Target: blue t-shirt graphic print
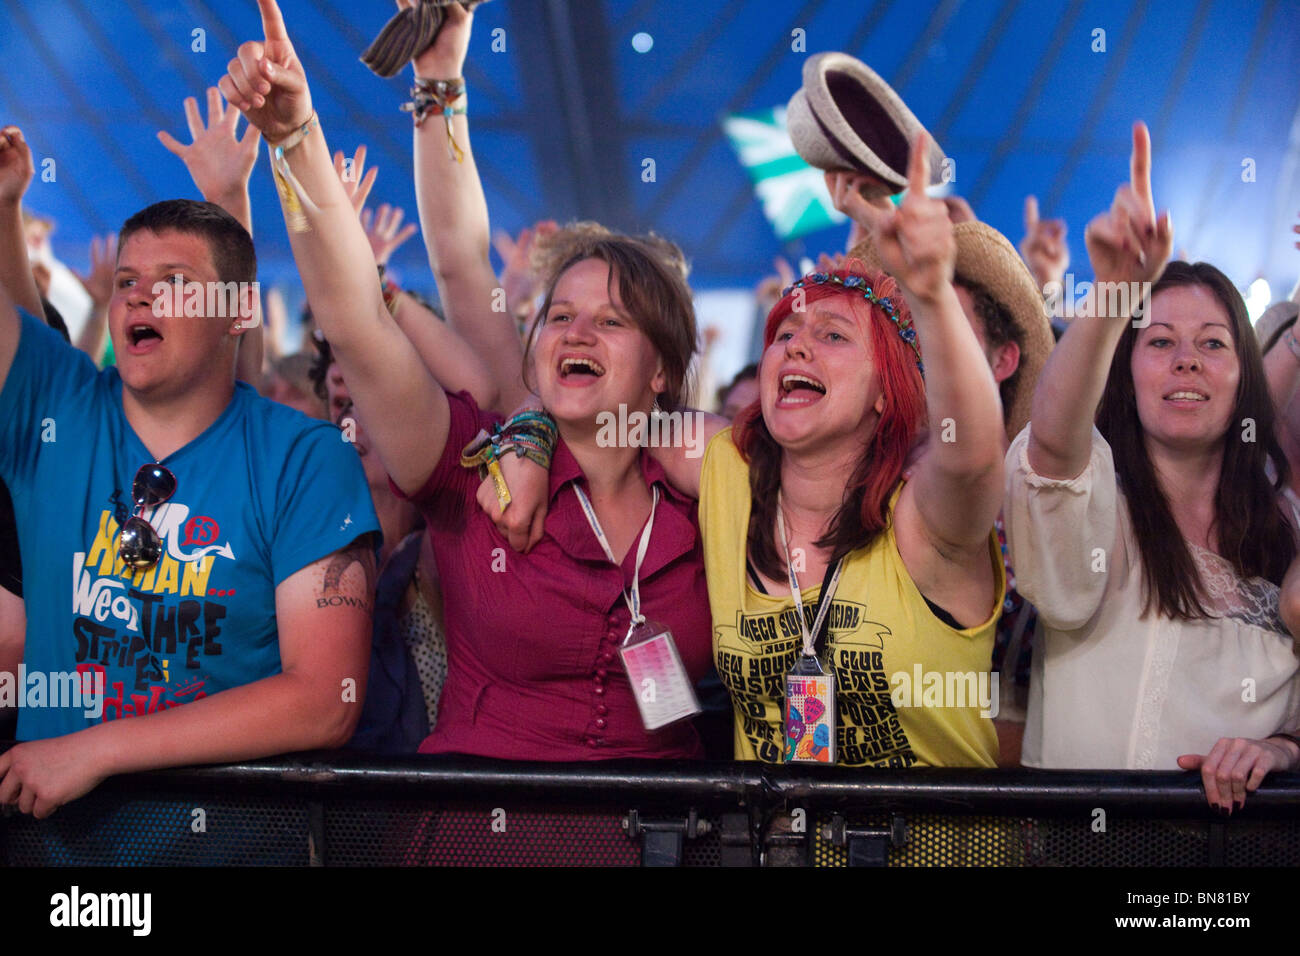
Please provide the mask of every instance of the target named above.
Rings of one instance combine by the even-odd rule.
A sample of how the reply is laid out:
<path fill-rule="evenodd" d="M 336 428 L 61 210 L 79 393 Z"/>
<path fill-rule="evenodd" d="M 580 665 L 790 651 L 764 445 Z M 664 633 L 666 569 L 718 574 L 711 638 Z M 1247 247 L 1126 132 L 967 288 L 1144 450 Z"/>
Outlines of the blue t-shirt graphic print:
<path fill-rule="evenodd" d="M 43 675 L 47 700 L 37 701 L 31 687 L 20 689 L 18 739 L 37 739 L 74 732 L 100 720 L 120 720 L 177 706 L 280 672 L 274 589 L 293 573 L 379 528 L 357 454 L 335 427 L 261 398 L 247 384 L 237 384 L 230 404 L 202 434 L 160 462 L 176 477 L 176 491 L 168 501 L 142 513 L 159 533 L 164 553 L 154 568 L 131 575 L 117 556 L 119 526 L 133 513 L 132 480 L 141 466 L 154 461 L 125 418 L 117 369 L 98 372 L 83 354 L 69 347 L 39 321 L 22 312 L 20 346 L 0 397 L 0 474 L 12 490 L 17 515 L 28 623 L 24 660 L 26 675 Z M 56 676 L 76 673 L 82 682 L 103 681 L 103 715 L 87 715 L 87 707 L 55 706 Z"/>

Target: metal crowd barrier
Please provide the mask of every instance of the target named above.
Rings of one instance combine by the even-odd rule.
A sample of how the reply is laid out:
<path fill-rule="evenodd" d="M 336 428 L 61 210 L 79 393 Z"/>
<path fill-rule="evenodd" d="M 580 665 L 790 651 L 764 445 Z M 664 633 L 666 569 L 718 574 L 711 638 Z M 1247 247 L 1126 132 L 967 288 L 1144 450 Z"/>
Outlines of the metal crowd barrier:
<path fill-rule="evenodd" d="M 1252 866 L 1300 865 L 1300 774 L 1276 775 L 1229 819 L 1209 811 L 1197 775 L 1172 772 L 865 770 L 727 763 L 629 761 L 564 765 L 421 756 L 383 758 L 344 752 L 302 754 L 220 767 L 181 768 L 112 778 L 42 822 L 7 808 L 0 812 L 0 865 L 299 865 L 303 866 L 596 865 L 779 866 L 783 865 Z"/>

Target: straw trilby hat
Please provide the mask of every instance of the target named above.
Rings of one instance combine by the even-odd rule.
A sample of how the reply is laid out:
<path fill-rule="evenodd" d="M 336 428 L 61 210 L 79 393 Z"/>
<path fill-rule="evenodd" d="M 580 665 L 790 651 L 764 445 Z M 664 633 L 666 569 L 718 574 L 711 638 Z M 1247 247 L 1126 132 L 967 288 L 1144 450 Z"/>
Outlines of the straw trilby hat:
<path fill-rule="evenodd" d="M 802 86 L 787 105 L 787 129 L 797 153 L 812 166 L 825 170 L 848 170 L 871 174 L 891 187 L 890 194 L 900 192 L 907 186 L 907 170 L 910 147 L 924 127 L 889 85 L 864 63 L 844 53 L 832 52 L 813 55 L 804 62 Z M 930 136 L 929 154 L 932 182 L 937 182 L 945 155 Z"/>
<path fill-rule="evenodd" d="M 1009 438 L 1014 438 L 1029 420 L 1033 395 L 1038 379 L 1055 342 L 1043 297 L 1028 269 L 1009 240 L 993 227 L 978 221 L 964 221 L 953 226 L 957 250 L 955 270 L 957 277 L 979 285 L 1005 308 L 1020 331 L 1022 340 L 1016 396 L 1010 406 L 1004 409 L 1004 421 Z M 848 256 L 860 259 L 873 268 L 884 268 L 870 239 L 852 249 Z M 920 345 L 924 354 L 924 340 Z"/>

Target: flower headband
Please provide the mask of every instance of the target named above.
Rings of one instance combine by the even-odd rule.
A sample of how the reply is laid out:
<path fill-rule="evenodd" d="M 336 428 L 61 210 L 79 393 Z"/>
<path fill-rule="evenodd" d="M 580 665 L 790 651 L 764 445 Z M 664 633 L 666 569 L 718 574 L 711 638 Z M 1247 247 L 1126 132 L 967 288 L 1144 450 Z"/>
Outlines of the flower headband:
<path fill-rule="evenodd" d="M 837 275 L 819 272 L 814 272 L 800 279 L 782 291 L 782 298 L 786 297 L 797 288 L 805 288 L 807 284 L 828 284 L 839 285 L 847 291 L 859 291 L 865 300 L 878 306 L 897 327 L 899 335 L 911 348 L 915 354 L 918 369 L 924 377 L 924 370 L 918 338 L 910 316 L 901 317 L 892 300 L 887 297 L 877 296 L 864 276 L 850 275 L 843 278 Z"/>

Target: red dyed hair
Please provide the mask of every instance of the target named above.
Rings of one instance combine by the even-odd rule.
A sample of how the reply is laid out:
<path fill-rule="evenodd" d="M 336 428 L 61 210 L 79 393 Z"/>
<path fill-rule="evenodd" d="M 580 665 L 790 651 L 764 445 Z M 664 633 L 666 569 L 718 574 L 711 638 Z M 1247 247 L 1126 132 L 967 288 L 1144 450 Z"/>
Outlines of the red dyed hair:
<path fill-rule="evenodd" d="M 832 549 L 832 562 L 851 551 L 870 545 L 889 524 L 889 497 L 903 474 L 905 463 L 920 434 L 926 410 L 924 382 L 917 364 L 917 355 L 882 307 L 865 299 L 861 288 L 849 289 L 834 283 L 809 283 L 801 288 L 793 288 L 774 306 L 766 322 L 764 336 L 764 361 L 780 324 L 795 311 L 796 303 L 803 308 L 830 298 L 841 297 L 866 333 L 886 403 L 860 459 L 846 479 L 843 503 L 818 547 Z M 752 504 L 749 531 L 749 557 L 758 569 L 774 580 L 784 580 L 785 563 L 778 553 L 773 533 L 780 482 L 781 447 L 769 432 L 761 414 L 761 403 L 756 401 L 741 411 L 734 422 L 733 440 L 749 467 Z M 850 276 L 862 277 L 876 297 L 889 299 L 902 324 L 910 327 L 910 311 L 892 277 L 868 269 L 860 260 L 850 260 L 846 268 L 829 274 L 844 280 Z"/>

